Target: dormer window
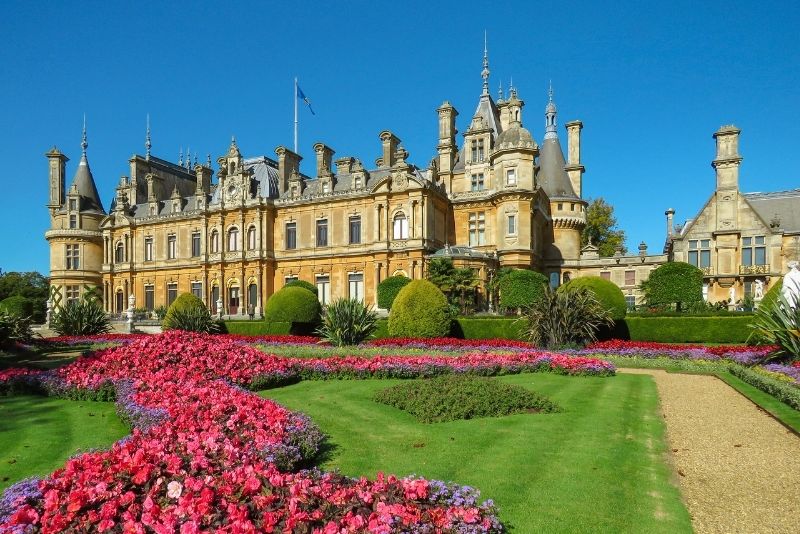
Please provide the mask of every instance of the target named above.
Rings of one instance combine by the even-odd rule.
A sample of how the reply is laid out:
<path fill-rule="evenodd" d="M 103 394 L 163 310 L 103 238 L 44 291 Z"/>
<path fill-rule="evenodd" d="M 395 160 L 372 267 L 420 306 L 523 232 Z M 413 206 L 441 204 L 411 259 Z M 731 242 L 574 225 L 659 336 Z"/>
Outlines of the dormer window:
<path fill-rule="evenodd" d="M 72 198 L 70 199 L 69 200 L 69 209 L 70 211 L 74 211 L 77 210 L 77 199 Z"/>
<path fill-rule="evenodd" d="M 355 177 L 354 180 L 353 187 L 356 189 L 360 189 L 362 186 L 362 178 L 360 177 Z"/>
<path fill-rule="evenodd" d="M 327 194 L 330 193 L 330 182 L 326 180 L 322 182 L 322 192 L 323 194 Z"/>
<path fill-rule="evenodd" d="M 69 228 L 72 229 L 76 229 L 77 227 L 77 215 L 73 214 L 69 215 Z"/>

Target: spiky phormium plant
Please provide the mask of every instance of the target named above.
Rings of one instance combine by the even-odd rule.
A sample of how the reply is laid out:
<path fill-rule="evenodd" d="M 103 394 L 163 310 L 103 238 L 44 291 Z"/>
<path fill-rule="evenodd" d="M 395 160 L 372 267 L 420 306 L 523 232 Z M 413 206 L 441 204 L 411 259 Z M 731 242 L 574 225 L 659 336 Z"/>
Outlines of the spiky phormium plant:
<path fill-rule="evenodd" d="M 325 308 L 322 315 L 322 324 L 316 331 L 323 339 L 337 346 L 356 345 L 367 339 L 374 331 L 376 327 L 377 314 L 357 299 L 340 298 L 334 301 Z"/>
<path fill-rule="evenodd" d="M 570 288 L 560 291 L 556 291 L 547 286 L 543 296 L 526 309 L 522 320 L 526 323 L 524 333 L 529 340 L 537 346 L 552 349 L 568 346 L 583 345 L 595 341 L 597 332 L 602 326 L 611 324 L 610 314 L 598 301 L 591 291 L 582 287 Z"/>

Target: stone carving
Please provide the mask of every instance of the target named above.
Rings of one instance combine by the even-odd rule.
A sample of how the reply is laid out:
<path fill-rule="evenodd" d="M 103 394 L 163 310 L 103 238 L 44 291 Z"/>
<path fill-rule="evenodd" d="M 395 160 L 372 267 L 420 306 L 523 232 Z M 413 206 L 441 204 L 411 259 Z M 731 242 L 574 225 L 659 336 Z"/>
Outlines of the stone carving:
<path fill-rule="evenodd" d="M 789 270 L 785 276 L 784 274 L 781 292 L 782 295 L 787 301 L 793 311 L 795 309 L 800 301 L 800 270 L 798 270 L 798 261 L 792 261 L 788 263 Z"/>
<path fill-rule="evenodd" d="M 759 300 L 763 298 L 763 296 L 764 282 L 760 279 L 756 279 L 754 285 L 754 299 L 758 299 Z"/>

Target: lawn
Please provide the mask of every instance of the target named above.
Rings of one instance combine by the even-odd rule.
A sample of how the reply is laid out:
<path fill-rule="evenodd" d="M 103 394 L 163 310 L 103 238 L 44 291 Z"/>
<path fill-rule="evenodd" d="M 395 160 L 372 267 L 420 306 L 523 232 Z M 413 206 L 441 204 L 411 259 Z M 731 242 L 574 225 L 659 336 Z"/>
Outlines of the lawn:
<path fill-rule="evenodd" d="M 115 405 L 111 403 L 76 401 L 40 396 L 19 395 L 7 397 L 0 396 L 0 491 L 23 478 L 36 475 L 46 475 L 64 465 L 65 461 L 80 449 L 107 447 L 129 433 L 129 429 L 119 421 L 115 412 Z"/>
<path fill-rule="evenodd" d="M 691 532 L 690 520 L 666 463 L 664 424 L 658 414 L 658 394 L 650 376 L 624 375 L 608 378 L 568 377 L 549 374 L 524 374 L 498 378 L 503 381 L 536 390 L 562 406 L 561 414 L 531 414 L 424 425 L 402 411 L 371 401 L 374 392 L 399 381 L 380 380 L 305 382 L 261 393 L 291 408 L 307 412 L 330 438 L 330 448 L 320 466 L 354 476 L 373 476 L 380 471 L 402 475 L 415 474 L 436 479 L 453 480 L 479 488 L 485 498 L 492 498 L 500 508 L 500 518 L 516 532 L 596 532 L 600 531 Z"/>

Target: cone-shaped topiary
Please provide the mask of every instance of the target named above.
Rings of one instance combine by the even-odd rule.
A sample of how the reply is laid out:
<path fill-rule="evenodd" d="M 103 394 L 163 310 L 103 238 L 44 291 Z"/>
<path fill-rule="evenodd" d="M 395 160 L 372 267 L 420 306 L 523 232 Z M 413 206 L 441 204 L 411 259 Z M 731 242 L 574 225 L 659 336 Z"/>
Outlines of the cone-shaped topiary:
<path fill-rule="evenodd" d="M 378 299 L 378 307 L 389 310 L 401 289 L 411 282 L 411 279 L 405 276 L 399 275 L 397 276 L 391 276 L 380 282 L 377 289 Z"/>
<path fill-rule="evenodd" d="M 549 285 L 547 277 L 542 274 L 531 270 L 523 269 L 515 269 L 503 277 L 499 283 L 500 295 L 500 303 L 501 307 L 512 310 L 515 310 L 527 307 L 543 297 L 545 288 Z"/>
<path fill-rule="evenodd" d="M 265 320 L 273 322 L 284 322 L 314 324 L 319 323 L 321 308 L 316 295 L 303 287 L 287 286 L 272 295 L 267 301 L 264 312 Z"/>
<path fill-rule="evenodd" d="M 573 279 L 558 288 L 559 292 L 576 287 L 584 287 L 592 291 L 600 305 L 608 311 L 612 320 L 616 321 L 624 318 L 627 310 L 627 304 L 624 295 L 619 287 L 611 281 L 594 276 L 587 276 Z"/>
<path fill-rule="evenodd" d="M 289 287 L 300 287 L 306 289 L 311 292 L 316 296 L 318 295 L 317 287 L 313 284 L 307 281 L 298 279 L 299 280 L 293 280 L 285 284 L 284 288 Z"/>
<path fill-rule="evenodd" d="M 423 338 L 444 337 L 449 334 L 452 320 L 447 299 L 443 293 L 432 283 L 426 280 L 414 280 L 400 290 L 392 305 L 388 325 L 390 335 L 394 337 L 412 337 Z"/>
<path fill-rule="evenodd" d="M 206 309 L 205 305 L 200 298 L 191 293 L 183 293 L 177 297 L 169 307 L 162 322 L 162 329 L 166 330 L 173 329 L 180 329 L 174 318 L 176 312 L 186 312 L 190 310 Z"/>

